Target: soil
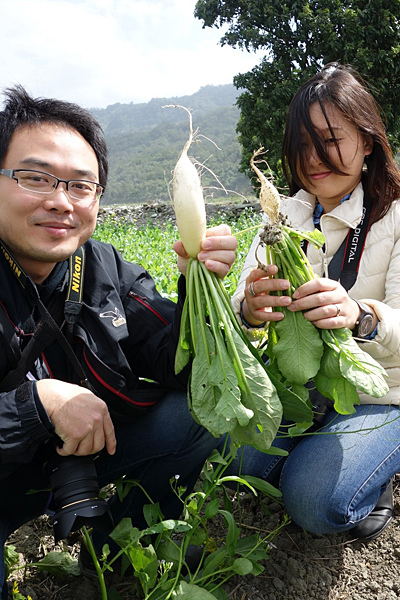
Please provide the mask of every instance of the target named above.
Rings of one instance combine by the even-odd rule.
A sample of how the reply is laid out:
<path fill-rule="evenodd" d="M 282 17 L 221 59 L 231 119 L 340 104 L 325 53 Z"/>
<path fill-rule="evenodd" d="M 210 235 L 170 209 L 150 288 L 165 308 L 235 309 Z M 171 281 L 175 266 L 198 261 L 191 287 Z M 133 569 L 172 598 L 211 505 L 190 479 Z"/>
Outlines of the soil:
<path fill-rule="evenodd" d="M 389 600 L 400 598 L 400 579 L 398 575 L 400 554 L 400 476 L 394 486 L 396 518 L 381 536 L 368 544 L 352 541 L 349 534 L 322 536 L 313 535 L 288 525 L 284 527 L 271 543 L 269 559 L 265 561 L 265 571 L 259 576 L 234 577 L 224 586 L 230 600 Z M 97 583 L 82 576 L 69 576 L 59 580 L 34 568 L 28 568 L 11 577 L 10 584 L 17 578 L 21 594 L 30 595 L 33 600 L 100 600 L 101 596 Z M 42 517 L 22 527 L 9 540 L 21 554 L 21 562 L 28 563 L 36 561 L 54 548 L 53 532 L 48 517 Z M 245 535 L 251 535 L 257 530 L 266 535 L 284 518 L 284 510 L 280 504 L 271 500 L 262 500 L 245 493 L 241 499 L 242 529 Z M 111 575 L 107 580 L 107 586 L 115 585 L 124 600 L 139 600 L 128 581 L 120 582 L 118 575 Z M 72 538 L 57 548 L 67 550 L 77 559 L 80 545 Z M 210 529 L 210 533 L 216 541 L 223 539 L 226 533 L 222 524 L 217 521 Z"/>
<path fill-rule="evenodd" d="M 395 480 L 394 490 L 396 515 L 392 523 L 379 538 L 367 544 L 352 541 L 349 534 L 317 536 L 295 528 L 290 525 L 284 527 L 271 544 L 269 559 L 265 561 L 265 571 L 259 576 L 234 577 L 225 587 L 231 600 L 389 600 L 400 598 L 400 579 L 398 575 L 400 555 L 400 475 Z M 71 575 L 61 580 L 28 566 L 11 576 L 9 583 L 17 579 L 21 593 L 31 596 L 32 600 L 100 600 L 100 594 L 98 584 L 84 577 Z M 20 528 L 9 540 L 19 552 L 22 564 L 35 562 L 54 549 L 53 531 L 48 518 L 44 516 Z M 256 529 L 266 533 L 273 530 L 284 517 L 284 508 L 275 501 L 257 498 L 247 493 L 240 498 L 244 534 L 251 535 Z M 153 214 L 164 215 L 168 207 L 160 209 L 139 207 L 135 209 L 111 209 L 120 216 L 146 223 Z M 79 554 L 79 542 L 76 535 L 58 545 L 57 549 L 68 550 L 75 559 Z M 221 523 L 215 522 L 210 531 L 215 540 L 223 539 L 226 533 Z M 127 592 L 125 583 L 118 588 L 123 599 L 137 600 L 131 588 Z M 104 210 L 100 218 L 105 218 L 109 210 Z M 117 584 L 112 575 L 110 583 Z"/>

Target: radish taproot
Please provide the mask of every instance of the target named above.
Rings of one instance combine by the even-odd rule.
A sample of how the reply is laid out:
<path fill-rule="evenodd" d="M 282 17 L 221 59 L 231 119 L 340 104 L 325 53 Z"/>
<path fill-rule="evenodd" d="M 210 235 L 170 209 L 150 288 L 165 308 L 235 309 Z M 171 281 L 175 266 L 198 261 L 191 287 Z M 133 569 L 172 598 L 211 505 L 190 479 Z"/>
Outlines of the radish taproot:
<path fill-rule="evenodd" d="M 259 194 L 259 199 L 262 210 L 265 212 L 273 224 L 278 221 L 280 204 L 280 195 L 278 191 L 272 183 L 256 165 L 256 158 L 260 156 L 264 152 L 264 148 L 262 147 L 255 151 L 250 160 L 250 166 L 256 174 L 261 186 Z"/>
<path fill-rule="evenodd" d="M 181 106 L 176 107 L 188 111 L 190 130 L 189 137 L 182 150 L 173 172 L 172 186 L 173 196 L 173 203 L 179 234 L 186 251 L 190 257 L 196 258 L 201 249 L 201 244 L 205 236 L 206 228 L 206 214 L 204 197 L 199 175 L 195 166 L 189 157 L 188 152 L 193 142 L 192 114 L 189 110 Z"/>

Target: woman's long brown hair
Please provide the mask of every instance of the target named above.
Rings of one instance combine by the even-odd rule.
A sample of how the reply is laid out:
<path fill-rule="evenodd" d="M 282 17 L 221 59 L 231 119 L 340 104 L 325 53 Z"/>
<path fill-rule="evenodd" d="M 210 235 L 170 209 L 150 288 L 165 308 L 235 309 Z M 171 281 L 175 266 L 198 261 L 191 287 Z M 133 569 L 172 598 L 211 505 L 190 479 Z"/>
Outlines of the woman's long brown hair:
<path fill-rule="evenodd" d="M 300 88 L 293 98 L 288 112 L 282 149 L 282 167 L 289 186 L 290 196 L 303 187 L 307 171 L 306 167 L 309 151 L 302 143 L 304 139 L 304 130 L 310 136 L 311 142 L 323 164 L 337 174 L 344 174 L 329 158 L 323 143 L 313 125 L 310 116 L 310 107 L 314 102 L 318 103 L 325 117 L 328 126 L 334 137 L 325 108 L 330 105 L 339 110 L 342 114 L 362 135 L 367 136 L 374 142 L 372 152 L 366 159 L 366 183 L 370 196 L 374 202 L 373 221 L 379 221 L 387 212 L 392 202 L 400 196 L 400 172 L 396 164 L 385 132 L 385 128 L 376 102 L 357 73 L 350 67 L 334 63 L 327 65 Z M 338 154 L 340 159 L 340 152 L 337 145 Z"/>

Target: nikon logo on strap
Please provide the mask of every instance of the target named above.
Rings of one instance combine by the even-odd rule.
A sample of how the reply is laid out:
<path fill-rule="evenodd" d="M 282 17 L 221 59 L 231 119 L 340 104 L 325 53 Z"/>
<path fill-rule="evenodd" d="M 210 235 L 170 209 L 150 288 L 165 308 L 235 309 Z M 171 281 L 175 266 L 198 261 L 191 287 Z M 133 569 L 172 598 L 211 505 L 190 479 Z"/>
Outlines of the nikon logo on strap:
<path fill-rule="evenodd" d="M 79 301 L 81 300 L 82 294 L 82 282 L 81 280 L 83 272 L 83 257 L 76 254 L 74 254 L 72 258 L 71 281 L 71 291 L 79 295 Z"/>
<path fill-rule="evenodd" d="M 73 315 L 72 320 L 75 321 L 80 312 L 82 300 L 85 262 L 85 251 L 82 245 L 69 259 L 69 266 L 70 276 L 69 285 L 66 302 L 69 310 Z M 10 251 L 0 238 L 0 247 L 5 260 L 21 285 L 30 295 L 36 302 L 39 298 L 37 289 L 32 281 L 13 257 Z"/>
<path fill-rule="evenodd" d="M 70 277 L 67 298 L 65 304 L 64 312 L 67 323 L 75 323 L 79 317 L 82 306 L 83 284 L 84 280 L 85 258 L 85 252 L 82 245 L 69 259 L 69 265 Z"/>
<path fill-rule="evenodd" d="M 22 273 L 22 272 L 19 266 L 10 255 L 7 251 L 3 245 L 1 245 L 1 249 L 3 252 L 5 258 L 9 264 L 11 268 L 17 276 L 17 277 L 21 277 Z"/>

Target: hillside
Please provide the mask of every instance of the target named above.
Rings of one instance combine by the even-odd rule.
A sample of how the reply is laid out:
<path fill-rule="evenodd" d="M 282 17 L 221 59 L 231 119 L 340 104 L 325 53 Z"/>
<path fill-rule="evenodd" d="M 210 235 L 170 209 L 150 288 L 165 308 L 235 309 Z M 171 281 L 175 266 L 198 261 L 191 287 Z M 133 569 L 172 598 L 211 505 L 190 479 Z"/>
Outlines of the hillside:
<path fill-rule="evenodd" d="M 104 129 L 109 150 L 110 170 L 108 186 L 102 204 L 122 204 L 143 203 L 168 200 L 168 182 L 180 151 L 188 136 L 188 117 L 184 110 L 162 107 L 166 105 L 182 105 L 192 110 L 194 128 L 199 128 L 199 143 L 192 146 L 192 154 L 199 162 L 206 163 L 208 169 L 216 174 L 225 188 L 247 195 L 252 194 L 247 177 L 238 172 L 241 152 L 236 133 L 236 126 L 239 116 L 239 111 L 235 104 L 238 93 L 232 84 L 219 86 L 205 86 L 191 96 L 153 99 L 147 103 L 135 104 L 115 104 L 103 109 L 91 109 L 92 114 L 97 118 Z M 201 178 L 207 194 L 213 197 L 224 195 L 214 188 L 219 185 L 206 170 Z"/>

